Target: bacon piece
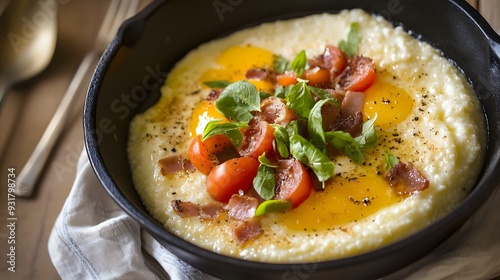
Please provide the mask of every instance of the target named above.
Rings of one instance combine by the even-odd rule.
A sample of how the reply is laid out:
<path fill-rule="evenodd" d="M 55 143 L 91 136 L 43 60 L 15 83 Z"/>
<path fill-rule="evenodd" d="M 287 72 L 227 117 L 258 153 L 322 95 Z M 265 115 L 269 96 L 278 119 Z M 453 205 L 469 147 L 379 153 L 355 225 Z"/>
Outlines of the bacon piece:
<path fill-rule="evenodd" d="M 363 108 L 365 98 L 365 94 L 361 92 L 349 91 L 347 91 L 342 101 L 341 106 L 341 113 L 344 115 L 353 115 L 357 112 L 361 112 Z"/>
<path fill-rule="evenodd" d="M 251 69 L 246 72 L 245 77 L 248 79 L 264 80 L 265 79 L 268 77 L 268 72 L 262 69 Z"/>
<path fill-rule="evenodd" d="M 261 102 L 261 112 L 256 113 L 255 118 L 258 120 L 263 120 L 269 123 L 273 123 L 278 124 L 285 126 L 292 121 L 297 119 L 297 116 L 293 110 L 289 109 L 286 105 L 286 101 L 281 98 L 272 96 L 265 99 Z"/>
<path fill-rule="evenodd" d="M 184 159 L 179 155 L 173 155 L 175 156 L 171 156 L 164 158 L 160 159 L 158 162 L 160 166 L 161 170 L 161 174 L 164 176 L 171 175 L 184 170 L 187 171 L 193 171 L 195 168 L 188 159 Z"/>
<path fill-rule="evenodd" d="M 340 112 L 340 107 L 337 106 L 330 103 L 326 103 L 322 106 L 321 110 L 322 118 L 322 124 L 324 131 L 333 130 L 335 123 L 339 116 Z"/>
<path fill-rule="evenodd" d="M 347 132 L 353 137 L 357 136 L 361 133 L 362 129 L 362 125 L 363 119 L 362 110 L 364 103 L 365 94 L 361 92 L 347 91 L 342 101 L 340 109 L 340 113 L 335 120 L 332 126 L 333 130 L 339 130 Z"/>
<path fill-rule="evenodd" d="M 261 227 L 260 222 L 257 218 L 253 218 L 242 221 L 240 221 L 234 230 L 234 234 L 236 238 L 240 243 L 244 243 L 245 241 L 256 238 L 260 235 L 263 231 Z"/>
<path fill-rule="evenodd" d="M 338 90 L 330 88 L 325 88 L 327 89 L 323 89 L 327 92 L 330 93 L 331 96 L 335 98 L 336 98 L 340 105 L 342 103 L 344 98 L 346 94 L 346 92 L 342 90 Z"/>
<path fill-rule="evenodd" d="M 332 130 L 338 130 L 343 131 L 349 133 L 352 137 L 356 137 L 360 135 L 362 130 L 363 116 L 361 111 L 359 111 L 352 115 L 347 115 L 339 114 L 339 116 L 335 121 L 333 127 L 335 128 Z"/>
<path fill-rule="evenodd" d="M 407 163 L 399 162 L 388 171 L 385 177 L 386 180 L 389 184 L 396 192 L 400 196 L 406 197 L 419 191 L 426 190 L 429 186 L 429 182 L 417 169 L 412 163 Z"/>
<path fill-rule="evenodd" d="M 259 204 L 257 199 L 253 197 L 245 195 L 240 195 L 235 194 L 231 198 L 225 208 L 228 210 L 228 214 L 230 218 L 238 220 L 245 220 L 254 217 L 255 211 Z"/>
<path fill-rule="evenodd" d="M 192 217 L 197 216 L 203 219 L 213 219 L 217 218 L 219 214 L 223 209 L 221 205 L 212 203 L 212 204 L 205 205 L 201 206 L 197 204 L 190 202 L 184 202 L 180 200 L 172 200 L 171 204 L 173 209 L 179 216 L 183 218 L 188 217 Z"/>
<path fill-rule="evenodd" d="M 173 209 L 179 216 L 183 218 L 188 217 L 198 216 L 200 211 L 200 206 L 196 204 L 189 202 L 184 202 L 180 200 L 171 200 L 171 205 Z"/>
<path fill-rule="evenodd" d="M 209 94 L 206 99 L 206 100 L 210 101 L 214 101 L 214 100 L 218 99 L 218 98 L 222 92 L 224 90 L 220 89 L 213 89 Z"/>

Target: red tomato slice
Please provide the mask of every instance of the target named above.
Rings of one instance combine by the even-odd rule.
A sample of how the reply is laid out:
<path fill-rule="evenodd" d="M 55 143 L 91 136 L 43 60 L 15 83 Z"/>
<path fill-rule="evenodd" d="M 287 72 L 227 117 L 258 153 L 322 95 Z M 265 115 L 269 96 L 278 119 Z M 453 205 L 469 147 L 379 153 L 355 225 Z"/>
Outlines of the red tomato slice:
<path fill-rule="evenodd" d="M 376 77 L 375 68 L 373 62 L 370 58 L 359 56 L 355 56 L 351 61 L 346 69 L 339 77 L 339 84 L 343 89 L 348 90 L 362 92 L 369 88 L 374 82 Z"/>
<path fill-rule="evenodd" d="M 273 149 L 274 132 L 274 128 L 270 124 L 265 121 L 260 121 L 255 125 L 253 125 L 243 133 L 245 138 L 239 150 L 240 156 L 247 156 L 257 158 L 265 152 L 267 152 Z"/>
<path fill-rule="evenodd" d="M 292 207 L 294 208 L 301 204 L 304 200 L 308 198 L 312 189 L 313 183 L 309 173 L 303 164 L 294 158 L 289 159 L 279 160 L 277 163 L 278 166 L 275 172 L 276 186 L 277 193 L 275 197 L 277 199 L 286 200 L 292 202 Z"/>
<path fill-rule="evenodd" d="M 330 72 L 329 70 L 318 67 L 313 67 L 315 68 L 310 69 L 305 72 L 305 79 L 308 80 L 310 85 L 315 86 L 326 86 L 330 84 L 331 79 Z"/>
<path fill-rule="evenodd" d="M 218 134 L 210 137 L 202 141 L 201 135 L 199 135 L 192 141 L 188 151 L 188 155 L 189 159 L 194 166 L 201 172 L 206 175 L 208 175 L 212 168 L 218 164 L 216 153 L 223 151 L 226 148 L 232 146 L 232 144 L 230 140 L 227 136 L 222 134 Z"/>
<path fill-rule="evenodd" d="M 239 158 L 231 159 L 213 168 L 208 175 L 206 187 L 207 187 L 207 191 L 211 197 L 220 202 L 227 203 L 233 194 L 237 194 L 239 190 L 248 191 L 251 187 L 253 183 L 253 180 L 257 174 L 257 171 L 260 163 L 257 159 L 249 157 L 241 157 Z"/>
<path fill-rule="evenodd" d="M 279 85 L 283 86 L 287 87 L 285 86 L 293 85 L 297 83 L 297 78 L 295 74 L 296 73 L 283 73 L 285 74 L 280 74 L 276 76 L 276 80 Z"/>

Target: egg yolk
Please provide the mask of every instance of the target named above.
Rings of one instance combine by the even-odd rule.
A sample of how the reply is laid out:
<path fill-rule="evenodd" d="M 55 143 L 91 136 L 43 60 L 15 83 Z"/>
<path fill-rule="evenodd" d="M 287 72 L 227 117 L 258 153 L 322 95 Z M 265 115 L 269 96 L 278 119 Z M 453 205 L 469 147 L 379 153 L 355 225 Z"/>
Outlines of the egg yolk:
<path fill-rule="evenodd" d="M 275 86 L 268 80 L 248 79 L 245 77 L 246 71 L 250 69 L 270 69 L 274 63 L 275 57 L 273 53 L 263 49 L 251 46 L 232 46 L 222 52 L 216 60 L 217 64 L 216 68 L 210 69 L 203 74 L 200 79 L 200 84 L 204 87 L 203 82 L 224 80 L 223 81 L 235 82 L 241 80 L 247 80 L 254 85 L 260 91 L 271 92 Z M 203 100 L 195 107 L 191 116 L 190 125 L 190 132 L 192 137 L 196 137 L 196 135 L 202 134 L 204 128 L 210 120 L 222 118 L 225 121 L 229 121 L 216 109 L 213 101 Z"/>
<path fill-rule="evenodd" d="M 216 60 L 217 64 L 217 67 L 209 70 L 203 74 L 200 80 L 202 83 L 208 81 L 223 80 L 233 82 L 246 79 L 245 75 L 247 70 L 254 69 L 271 69 L 274 62 L 275 56 L 272 52 L 253 46 L 232 46 L 222 52 Z M 274 86 L 269 80 L 247 79 L 251 83 L 255 85 L 259 91 L 271 92 Z"/>
<path fill-rule="evenodd" d="M 367 119 L 374 117 L 377 113 L 378 117 L 374 124 L 383 128 L 396 125 L 406 119 L 411 114 L 414 104 L 414 100 L 403 90 L 389 83 L 384 77 L 379 77 L 376 81 L 365 93 L 365 103 L 363 109 L 364 114 Z"/>
<path fill-rule="evenodd" d="M 395 194 L 388 186 L 387 183 L 381 175 L 377 175 L 376 171 L 370 170 L 365 175 L 349 178 L 337 177 L 321 191 L 313 191 L 308 199 L 292 211 L 285 212 L 280 218 L 283 224 L 291 229 L 300 231 L 307 230 L 325 230 L 332 229 L 347 223 L 360 221 L 367 218 L 370 215 L 390 205 L 397 203 L 399 198 Z"/>
<path fill-rule="evenodd" d="M 215 119 L 223 119 L 224 122 L 229 122 L 229 120 L 224 117 L 215 107 L 214 101 L 204 100 L 197 104 L 193 111 L 189 126 L 191 137 L 195 137 L 202 134 L 205 127 L 208 122 Z"/>

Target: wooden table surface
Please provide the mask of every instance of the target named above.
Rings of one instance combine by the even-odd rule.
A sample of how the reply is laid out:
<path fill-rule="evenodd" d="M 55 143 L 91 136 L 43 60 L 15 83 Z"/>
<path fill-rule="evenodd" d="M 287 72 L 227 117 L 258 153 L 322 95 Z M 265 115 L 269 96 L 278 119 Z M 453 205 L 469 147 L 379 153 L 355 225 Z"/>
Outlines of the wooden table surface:
<path fill-rule="evenodd" d="M 58 17 L 59 22 L 58 33 L 58 40 L 54 57 L 47 69 L 39 75 L 14 87 L 8 94 L 0 111 L 0 177 L 2 181 L 0 196 L 0 220 L 6 222 L 7 212 L 7 168 L 15 168 L 17 174 L 34 148 L 56 109 L 84 54 L 91 49 L 100 24 L 110 0 L 67 0 L 60 1 Z M 82 118 L 84 91 L 83 89 L 60 138 L 41 179 L 35 196 L 29 199 L 16 198 L 16 273 L 8 272 L 6 263 L 8 230 L 5 224 L 0 227 L 0 279 L 60 279 L 48 256 L 47 240 L 55 220 L 72 186 L 78 157 L 83 148 Z M 500 32 L 500 0 L 467 0 L 484 15 L 497 32 Z M 142 5 L 147 4 L 151 0 L 143 0 Z"/>

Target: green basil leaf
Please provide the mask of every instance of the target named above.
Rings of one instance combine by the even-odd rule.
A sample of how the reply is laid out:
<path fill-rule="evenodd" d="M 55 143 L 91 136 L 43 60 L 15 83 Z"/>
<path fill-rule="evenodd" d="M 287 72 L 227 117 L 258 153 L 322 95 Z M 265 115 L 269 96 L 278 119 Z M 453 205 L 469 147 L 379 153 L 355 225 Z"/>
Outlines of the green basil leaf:
<path fill-rule="evenodd" d="M 281 56 L 279 56 L 275 59 L 274 64 L 274 71 L 279 74 L 283 74 L 284 73 L 288 70 L 291 70 L 290 66 L 290 62 L 285 58 Z"/>
<path fill-rule="evenodd" d="M 378 114 L 376 114 L 373 118 L 364 123 L 362 127 L 362 133 L 354 139 L 359 145 L 361 149 L 362 150 L 366 150 L 365 149 L 373 146 L 376 142 L 378 138 L 376 132 L 374 125 L 376 118 L 377 120 Z"/>
<path fill-rule="evenodd" d="M 386 171 L 391 169 L 396 165 L 399 163 L 399 159 L 395 156 L 391 154 L 387 151 L 384 151 L 384 156 L 383 161 L 384 159 L 385 167 Z"/>
<path fill-rule="evenodd" d="M 274 96 L 281 98 L 286 98 L 286 94 L 287 95 L 285 91 L 285 87 L 283 86 L 278 86 L 275 90 Z"/>
<path fill-rule="evenodd" d="M 206 85 L 207 86 L 213 88 L 224 88 L 228 86 L 231 82 L 223 80 L 216 80 L 214 81 L 207 81 L 202 83 Z"/>
<path fill-rule="evenodd" d="M 308 131 L 311 143 L 315 146 L 322 150 L 326 149 L 326 144 L 325 133 L 323 129 L 323 125 L 322 106 L 327 103 L 333 104 L 334 105 L 338 105 L 338 101 L 333 98 L 327 98 L 321 100 L 317 102 L 311 110 L 308 119 Z"/>
<path fill-rule="evenodd" d="M 293 110 L 301 117 L 307 119 L 311 110 L 315 104 L 313 97 L 310 90 L 305 82 L 299 82 L 292 87 L 286 98 L 288 107 Z"/>
<path fill-rule="evenodd" d="M 257 208 L 255 212 L 255 216 L 260 216 L 268 213 L 275 212 L 281 212 L 291 208 L 292 205 L 291 202 L 284 200 L 267 200 L 263 202 L 257 207 Z"/>
<path fill-rule="evenodd" d="M 266 153 L 264 152 L 263 154 L 258 157 L 258 161 L 261 162 L 259 163 L 268 167 L 275 168 L 279 167 L 278 166 L 274 164 L 266 157 Z"/>
<path fill-rule="evenodd" d="M 348 56 L 353 56 L 357 53 L 359 44 L 361 40 L 361 38 L 359 34 L 359 25 L 357 22 L 353 22 L 350 26 L 350 29 L 347 37 L 347 41 L 343 40 L 339 42 L 339 49 L 340 49 Z"/>
<path fill-rule="evenodd" d="M 274 129 L 274 135 L 276 142 L 276 146 L 277 150 L 281 157 L 286 158 L 290 157 L 289 156 L 289 135 L 287 131 L 283 126 L 276 124 L 271 124 L 271 125 Z"/>
<path fill-rule="evenodd" d="M 299 52 L 291 63 L 291 68 L 295 73 L 297 77 L 301 77 L 305 70 L 307 70 L 308 64 L 308 62 L 305 50 L 301 50 L 303 51 Z"/>
<path fill-rule="evenodd" d="M 260 111 L 260 96 L 255 86 L 247 81 L 244 80 L 232 83 L 226 87 L 215 102 L 216 109 L 222 114 L 233 121 L 245 123 L 247 124 L 253 118 L 252 111 Z"/>
<path fill-rule="evenodd" d="M 308 130 L 310 141 L 314 146 L 323 151 L 326 147 L 325 134 L 323 128 L 323 118 L 321 113 L 321 109 L 323 105 L 329 101 L 328 99 L 318 101 L 311 110 L 308 119 Z"/>
<path fill-rule="evenodd" d="M 359 145 L 355 140 L 349 133 L 342 131 L 333 131 L 325 133 L 328 142 L 330 143 L 337 149 L 347 156 L 354 162 L 358 164 L 362 164 L 364 162 L 364 158 L 362 150 Z"/>
<path fill-rule="evenodd" d="M 334 163 L 322 152 L 312 144 L 300 135 L 296 134 L 290 137 L 290 151 L 293 156 L 298 160 L 304 164 L 310 167 L 316 175 L 320 182 L 324 182 L 333 176 L 334 172 Z"/>
<path fill-rule="evenodd" d="M 274 175 L 274 170 L 277 166 L 274 165 L 266 158 L 265 153 L 258 157 L 260 164 L 258 168 L 256 177 L 253 180 L 253 185 L 255 190 L 263 199 L 268 200 L 272 198 L 275 194 L 275 189 L 276 183 Z"/>
<path fill-rule="evenodd" d="M 282 86 L 278 86 L 275 90 L 274 96 L 279 97 L 285 99 L 290 91 L 290 90 L 293 86 L 294 85 L 290 85 L 286 87 Z"/>
<path fill-rule="evenodd" d="M 273 95 L 271 94 L 270 93 L 261 91 L 260 93 L 259 91 L 259 96 L 261 100 L 265 99 Z"/>
<path fill-rule="evenodd" d="M 243 123 L 232 122 L 220 123 L 221 119 L 215 119 L 208 122 L 203 131 L 202 136 L 203 141 L 208 138 L 215 135 L 220 134 L 224 134 L 228 136 L 232 143 L 235 147 L 239 147 L 243 139 L 243 135 L 239 128 L 249 126 Z"/>
<path fill-rule="evenodd" d="M 329 103 L 336 105 L 334 106 L 340 107 L 340 105 L 337 99 L 332 96 L 331 94 L 324 90 L 323 89 L 311 86 L 308 86 L 311 92 L 316 95 L 316 96 L 322 100 L 323 100 L 327 99 L 332 101 Z"/>
<path fill-rule="evenodd" d="M 293 136 L 294 135 L 298 134 L 301 135 L 299 127 L 298 120 L 293 120 L 286 126 L 286 130 L 289 136 L 289 138 Z"/>

